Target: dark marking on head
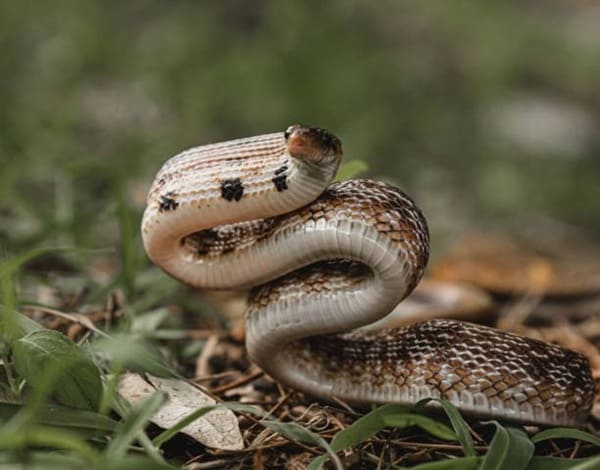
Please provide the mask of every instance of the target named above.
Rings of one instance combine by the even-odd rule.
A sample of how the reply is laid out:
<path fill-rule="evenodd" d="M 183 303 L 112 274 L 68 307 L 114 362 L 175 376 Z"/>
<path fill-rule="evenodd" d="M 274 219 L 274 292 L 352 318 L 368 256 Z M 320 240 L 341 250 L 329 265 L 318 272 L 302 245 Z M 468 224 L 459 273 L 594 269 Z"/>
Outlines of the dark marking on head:
<path fill-rule="evenodd" d="M 238 201 L 243 197 L 244 188 L 240 179 L 241 178 L 231 179 L 222 181 L 221 186 L 221 191 L 222 197 L 228 201 L 232 201 L 233 200 Z"/>
<path fill-rule="evenodd" d="M 169 192 L 164 195 L 160 195 L 159 210 L 160 212 L 167 211 L 172 211 L 177 209 L 180 203 L 176 201 L 174 197 L 176 193 Z"/>
<path fill-rule="evenodd" d="M 276 176 L 272 179 L 272 180 L 278 192 L 281 192 L 288 189 L 287 180 L 287 176 L 284 174 L 280 174 Z"/>

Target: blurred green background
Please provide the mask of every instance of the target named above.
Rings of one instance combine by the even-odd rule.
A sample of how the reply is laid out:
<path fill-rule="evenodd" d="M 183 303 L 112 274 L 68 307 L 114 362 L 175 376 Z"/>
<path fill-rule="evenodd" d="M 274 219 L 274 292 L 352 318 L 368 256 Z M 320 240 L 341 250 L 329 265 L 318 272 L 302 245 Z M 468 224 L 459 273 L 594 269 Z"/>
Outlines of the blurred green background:
<path fill-rule="evenodd" d="M 41 244 L 110 249 L 128 236 L 136 241 L 125 248 L 125 260 L 143 260 L 137 229 L 147 187 L 163 161 L 188 146 L 285 129 L 289 123 L 304 122 L 331 129 L 343 140 L 346 159 L 367 161 L 370 176 L 393 181 L 414 196 L 427 214 L 435 238 L 445 240 L 473 227 L 545 226 L 548 220 L 568 223 L 600 236 L 600 8 L 594 1 L 413 2 L 356 0 L 287 2 L 283 1 L 121 1 L 57 0 L 50 2 L 0 2 L 0 244 L 5 253 Z"/>

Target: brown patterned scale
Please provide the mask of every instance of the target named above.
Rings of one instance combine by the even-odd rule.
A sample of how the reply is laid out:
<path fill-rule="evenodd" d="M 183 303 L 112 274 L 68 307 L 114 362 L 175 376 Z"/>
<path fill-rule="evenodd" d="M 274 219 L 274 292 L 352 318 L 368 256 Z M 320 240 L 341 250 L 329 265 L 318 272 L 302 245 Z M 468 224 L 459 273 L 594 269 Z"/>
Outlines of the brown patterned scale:
<path fill-rule="evenodd" d="M 446 398 L 467 413 L 540 424 L 579 425 L 588 415 L 595 393 L 587 358 L 572 351 L 477 325 L 457 321 L 435 320 L 398 328 L 369 332 L 357 329 L 381 319 L 409 294 L 420 280 L 428 258 L 428 229 L 423 215 L 408 196 L 388 184 L 369 180 L 355 180 L 331 184 L 342 154 L 340 141 L 324 129 L 295 125 L 282 132 L 193 148 L 173 157 L 161 168 L 150 190 L 142 224 L 143 243 L 151 259 L 176 278 L 195 286 L 215 289 L 252 287 L 247 315 L 247 346 L 250 357 L 276 379 L 326 400 L 335 397 L 357 404 L 384 402 L 413 403 L 427 397 Z"/>

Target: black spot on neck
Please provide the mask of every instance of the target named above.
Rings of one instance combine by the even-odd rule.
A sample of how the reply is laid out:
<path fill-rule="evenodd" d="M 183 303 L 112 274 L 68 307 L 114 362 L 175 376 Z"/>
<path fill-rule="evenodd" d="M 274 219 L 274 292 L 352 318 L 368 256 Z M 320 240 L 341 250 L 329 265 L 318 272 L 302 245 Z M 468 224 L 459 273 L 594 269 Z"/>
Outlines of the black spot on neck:
<path fill-rule="evenodd" d="M 288 189 L 287 180 L 287 176 L 284 174 L 280 174 L 272 178 L 272 183 L 273 182 L 278 192 L 281 192 Z"/>
<path fill-rule="evenodd" d="M 286 165 L 284 165 L 282 166 L 276 170 L 275 171 L 274 173 L 276 176 L 281 174 L 288 170 L 288 166 Z"/>
<path fill-rule="evenodd" d="M 221 186 L 221 193 L 222 197 L 228 201 L 238 201 L 243 197 L 244 188 L 240 179 L 241 178 L 231 179 L 222 181 Z"/>
<path fill-rule="evenodd" d="M 174 197 L 175 195 L 173 192 L 169 192 L 164 195 L 160 196 L 159 208 L 159 212 L 168 211 L 172 211 L 177 209 L 180 203 L 176 201 Z"/>

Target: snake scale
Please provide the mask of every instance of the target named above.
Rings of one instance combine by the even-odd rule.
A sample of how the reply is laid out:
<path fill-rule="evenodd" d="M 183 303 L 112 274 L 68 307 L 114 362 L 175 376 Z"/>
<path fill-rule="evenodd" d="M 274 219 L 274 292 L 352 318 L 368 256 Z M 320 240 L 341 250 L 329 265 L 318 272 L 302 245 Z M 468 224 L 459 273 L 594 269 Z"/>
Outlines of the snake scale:
<path fill-rule="evenodd" d="M 246 318 L 247 329 L 246 342 L 250 358 L 275 379 L 322 399 L 338 398 L 353 404 L 392 402 L 409 404 L 428 397 L 446 398 L 465 413 L 534 424 L 580 425 L 591 410 L 595 388 L 587 358 L 574 351 L 482 326 L 453 320 L 432 320 L 398 328 L 363 332 L 359 328 L 385 316 L 412 291 L 421 278 L 428 259 L 429 238 L 426 220 L 413 201 L 401 191 L 383 182 L 360 179 L 331 184 L 342 158 L 341 141 L 327 130 L 296 124 L 281 132 L 190 148 L 168 160 L 156 176 L 148 196 L 142 223 L 143 244 L 151 260 L 172 276 L 192 286 L 210 289 L 251 288 Z"/>

